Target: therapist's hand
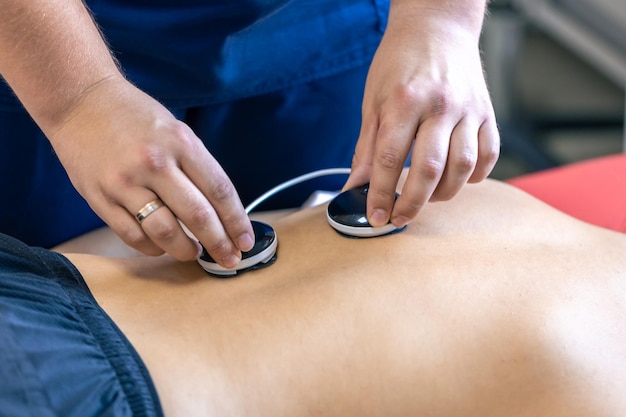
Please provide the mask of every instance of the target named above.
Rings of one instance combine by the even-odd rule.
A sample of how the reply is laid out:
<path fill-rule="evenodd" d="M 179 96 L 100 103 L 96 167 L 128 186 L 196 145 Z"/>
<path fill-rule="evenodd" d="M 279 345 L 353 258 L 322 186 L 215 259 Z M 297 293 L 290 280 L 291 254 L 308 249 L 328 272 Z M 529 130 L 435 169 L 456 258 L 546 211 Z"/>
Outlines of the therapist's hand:
<path fill-rule="evenodd" d="M 373 60 L 366 84 L 362 110 L 363 120 L 350 175 L 345 188 L 350 188 L 370 181 L 367 207 L 368 219 L 373 226 L 382 226 L 390 220 L 395 226 L 403 226 L 416 216 L 426 202 L 451 199 L 467 182 L 479 182 L 488 176 L 497 161 L 500 144 L 494 113 L 484 78 L 478 44 L 485 4 L 470 0 L 457 0 L 465 6 L 475 4 L 475 9 L 469 8 L 452 13 L 448 3 L 437 0 L 432 7 L 422 7 L 429 1 L 411 0 L 392 0 L 388 28 Z M 411 150 L 410 168 L 400 196 L 394 205 L 394 197 L 401 172 Z"/>
<path fill-rule="evenodd" d="M 73 184 L 94 210 L 127 244 L 146 254 L 157 255 L 166 252 L 179 260 L 193 260 L 198 254 L 199 246 L 185 234 L 177 219 L 186 225 L 217 262 L 226 267 L 234 267 L 241 257 L 241 251 L 251 250 L 254 242 L 253 230 L 239 198 L 229 178 L 188 126 L 178 120 L 164 107 L 119 76 L 106 79 L 89 90 L 71 109 L 61 123 L 48 131 L 48 135 Z M 166 204 L 151 213 L 140 223 L 135 216 L 145 205 L 158 198 Z"/>

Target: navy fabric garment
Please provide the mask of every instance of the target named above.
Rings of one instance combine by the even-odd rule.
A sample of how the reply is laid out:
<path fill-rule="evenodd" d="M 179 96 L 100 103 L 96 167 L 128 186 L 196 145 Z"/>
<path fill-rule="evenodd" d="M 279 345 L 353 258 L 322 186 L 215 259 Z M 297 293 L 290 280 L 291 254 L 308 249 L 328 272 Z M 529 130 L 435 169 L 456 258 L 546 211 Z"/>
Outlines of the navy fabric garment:
<path fill-rule="evenodd" d="M 129 342 L 106 314 L 96 303 L 79 273 L 63 256 L 46 250 L 33 249 L 10 237 L 0 234 L 0 358 L 0 415 L 9 417 L 157 417 L 163 415 L 156 391 L 145 366 Z"/>
<path fill-rule="evenodd" d="M 262 94 L 334 74 L 369 63 L 386 24 L 389 0 L 93 0 L 85 0 L 129 78 L 154 97 L 171 106 L 199 106 Z"/>
<path fill-rule="evenodd" d="M 385 28 L 389 0 L 86 0 L 88 5 L 127 77 L 145 91 L 166 105 L 176 116 L 190 125 L 233 180 L 245 205 L 280 182 L 317 169 L 349 166 L 360 127 L 362 94 L 369 64 Z M 0 80 L 0 230 L 34 246 L 50 247 L 101 226 L 102 222 L 74 189 L 47 140 L 32 121 L 7 86 Z M 312 181 L 277 195 L 263 209 L 299 206 L 314 189 L 338 189 L 346 177 L 332 177 L 324 180 Z"/>
<path fill-rule="evenodd" d="M 11 111 L 0 111 L 0 233 L 8 234 L 35 246 L 50 247 L 104 225 L 74 188 L 69 180 L 65 171 L 44 135 L 26 112 Z"/>

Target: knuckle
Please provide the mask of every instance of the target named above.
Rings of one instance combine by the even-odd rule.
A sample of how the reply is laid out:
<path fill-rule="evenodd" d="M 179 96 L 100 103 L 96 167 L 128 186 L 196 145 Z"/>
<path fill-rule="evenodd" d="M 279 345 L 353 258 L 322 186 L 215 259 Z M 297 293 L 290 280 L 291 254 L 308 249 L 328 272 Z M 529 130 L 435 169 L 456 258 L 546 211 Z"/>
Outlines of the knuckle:
<path fill-rule="evenodd" d="M 222 221 L 225 228 L 232 235 L 238 235 L 245 232 L 249 223 L 247 216 L 239 216 L 233 212 L 223 217 Z"/>
<path fill-rule="evenodd" d="M 176 229 L 170 224 L 165 223 L 161 222 L 155 222 L 152 226 L 150 233 L 156 241 L 167 242 L 173 240 L 176 234 Z"/>
<path fill-rule="evenodd" d="M 424 96 L 423 90 L 413 83 L 407 83 L 399 86 L 396 91 L 396 95 L 395 99 L 400 105 L 404 106 L 411 107 L 422 101 Z"/>
<path fill-rule="evenodd" d="M 154 140 L 148 143 L 142 143 L 136 150 L 136 158 L 140 165 L 144 166 L 152 173 L 160 173 L 168 169 L 171 163 L 172 156 L 187 151 L 195 152 L 196 143 L 193 139 L 193 135 L 189 134 L 189 129 L 184 123 L 178 122 L 166 126 L 159 134 L 164 140 Z"/>
<path fill-rule="evenodd" d="M 208 247 L 207 250 L 211 255 L 215 259 L 221 259 L 231 254 L 233 249 L 233 247 L 229 239 L 224 238 L 219 240 Z"/>
<path fill-rule="evenodd" d="M 456 169 L 462 172 L 468 172 L 473 170 L 475 166 L 477 161 L 477 157 L 473 154 L 469 152 L 464 152 L 460 154 L 455 156 L 452 163 Z"/>
<path fill-rule="evenodd" d="M 226 201 L 234 197 L 235 192 L 234 188 L 230 182 L 225 178 L 219 178 L 213 185 L 211 193 L 212 197 L 218 201 Z"/>
<path fill-rule="evenodd" d="M 480 158 L 488 165 L 494 165 L 497 161 L 499 157 L 500 153 L 500 150 L 498 146 L 490 146 L 484 151 L 480 153 Z"/>
<path fill-rule="evenodd" d="M 415 167 L 412 169 L 416 169 L 418 174 L 419 175 L 427 180 L 432 181 L 437 180 L 441 175 L 443 171 L 444 167 L 443 162 L 435 159 L 430 158 L 421 162 Z"/>
<path fill-rule="evenodd" d="M 136 249 L 140 249 L 144 247 L 148 243 L 148 239 L 146 235 L 142 231 L 138 230 L 132 230 L 129 228 L 127 229 L 118 230 L 117 232 L 121 239 L 127 244 L 132 247 Z"/>
<path fill-rule="evenodd" d="M 149 146 L 144 149 L 140 157 L 143 165 L 152 173 L 157 174 L 163 172 L 167 168 L 169 156 L 165 149 L 164 149 L 159 146 Z"/>
<path fill-rule="evenodd" d="M 391 148 L 384 148 L 378 152 L 376 160 L 379 166 L 389 170 L 396 170 L 401 169 L 404 163 L 404 159 L 399 151 L 395 149 Z"/>
<path fill-rule="evenodd" d="M 175 121 L 175 122 L 168 125 L 169 132 L 171 136 L 175 139 L 184 143 L 187 143 L 189 140 L 189 129 L 187 125 L 179 121 Z"/>
<path fill-rule="evenodd" d="M 189 214 L 191 222 L 191 224 L 199 226 L 204 226 L 210 223 L 212 219 L 212 211 L 207 207 L 203 206 L 199 206 L 192 209 Z"/>
<path fill-rule="evenodd" d="M 185 124 L 177 121 L 169 127 L 170 136 L 174 142 L 177 147 L 184 149 L 194 151 L 196 151 L 196 147 L 200 142 L 195 136 L 189 127 Z"/>
<path fill-rule="evenodd" d="M 431 113 L 435 115 L 441 115 L 446 113 L 450 111 L 454 106 L 454 100 L 452 92 L 446 89 L 442 89 L 435 94 L 430 98 L 430 105 Z"/>

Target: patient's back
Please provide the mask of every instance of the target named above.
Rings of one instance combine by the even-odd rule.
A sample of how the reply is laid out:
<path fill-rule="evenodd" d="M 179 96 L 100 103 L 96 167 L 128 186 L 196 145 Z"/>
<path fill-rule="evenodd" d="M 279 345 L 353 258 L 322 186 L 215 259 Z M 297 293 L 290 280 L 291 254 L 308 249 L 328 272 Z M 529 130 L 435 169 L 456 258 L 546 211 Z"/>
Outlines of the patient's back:
<path fill-rule="evenodd" d="M 626 416 L 626 330 L 626 237 L 572 220 L 517 190 L 491 181 L 466 187 L 454 201 L 430 204 L 403 233 L 375 239 L 348 239 L 337 234 L 326 224 L 322 208 L 300 212 L 275 224 L 279 240 L 279 258 L 275 265 L 228 281 L 207 277 L 196 264 L 181 265 L 167 259 L 106 260 L 72 256 L 97 298 L 138 349 L 152 373 L 166 410 L 173 415 L 201 415 L 210 411 L 219 415 L 440 416 Z"/>

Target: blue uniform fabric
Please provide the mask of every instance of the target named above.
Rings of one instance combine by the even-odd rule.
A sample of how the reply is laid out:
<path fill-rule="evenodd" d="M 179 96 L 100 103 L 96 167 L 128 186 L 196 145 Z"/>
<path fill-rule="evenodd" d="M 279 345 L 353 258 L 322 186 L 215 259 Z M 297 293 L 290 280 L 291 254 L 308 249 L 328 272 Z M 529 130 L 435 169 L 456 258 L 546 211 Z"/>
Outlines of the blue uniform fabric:
<path fill-rule="evenodd" d="M 349 166 L 360 127 L 362 94 L 368 66 L 385 29 L 389 0 L 86 0 L 87 4 L 127 77 L 142 89 L 170 108 L 176 116 L 190 125 L 231 177 L 245 205 L 279 182 L 316 169 Z M 73 188 L 47 141 L 6 86 L 0 83 L 0 230 L 35 246 L 49 247 L 104 225 Z M 278 195 L 264 209 L 298 206 L 315 188 L 334 189 L 342 185 L 346 178 L 334 178 L 307 183 Z"/>
<path fill-rule="evenodd" d="M 86 0 L 87 4 L 102 28 L 107 40 L 122 63 L 125 72 L 147 92 L 168 105 L 204 105 L 257 95 L 327 76 L 368 63 L 379 41 L 386 22 L 387 5 L 383 0 L 160 0 Z"/>
<path fill-rule="evenodd" d="M 0 233 L 0 372 L 0 415 L 15 417 L 159 417 L 163 414 L 155 388 L 144 364 L 124 335 L 97 304 L 79 273 L 67 259 L 60 254 L 32 247 Z"/>

